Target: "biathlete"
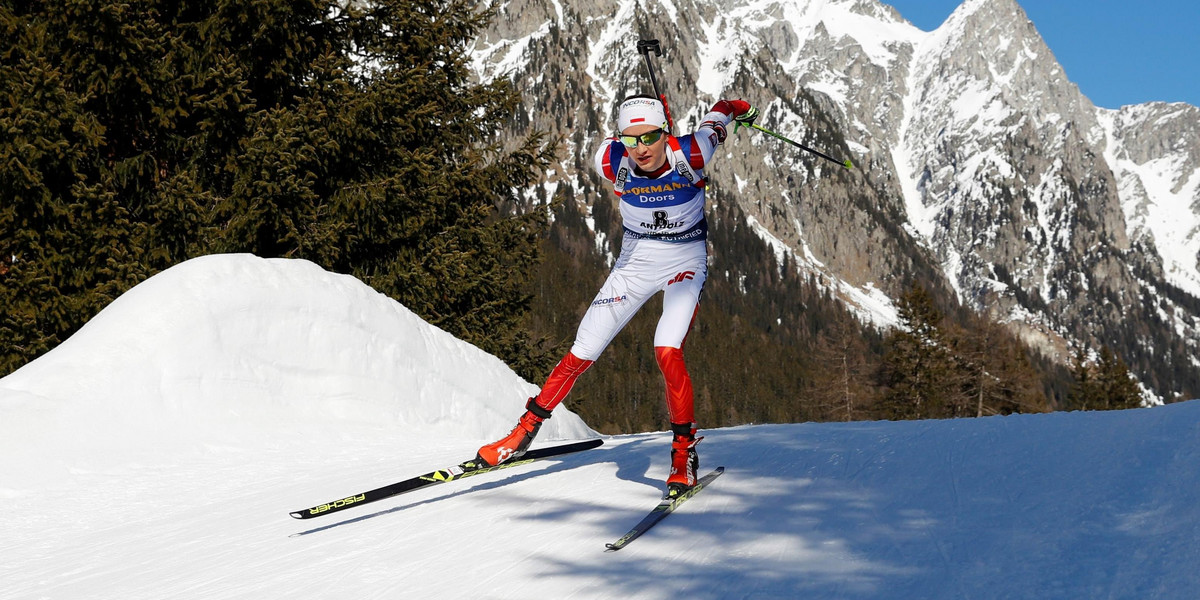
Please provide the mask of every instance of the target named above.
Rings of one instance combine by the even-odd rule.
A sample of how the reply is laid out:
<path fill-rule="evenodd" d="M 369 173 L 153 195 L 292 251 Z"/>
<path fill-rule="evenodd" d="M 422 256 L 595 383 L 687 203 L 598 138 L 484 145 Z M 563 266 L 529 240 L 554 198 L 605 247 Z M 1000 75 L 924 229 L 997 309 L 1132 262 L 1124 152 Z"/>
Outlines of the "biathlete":
<path fill-rule="evenodd" d="M 677 138 L 671 135 L 665 105 L 655 97 L 640 95 L 625 99 L 619 107 L 617 136 L 605 139 L 595 155 L 595 168 L 612 183 L 619 200 L 624 232 L 619 259 L 580 323 L 573 346 L 548 377 L 537 396 L 529 399 L 516 427 L 505 437 L 479 449 L 477 459 L 493 466 L 522 455 L 556 406 L 567 396 L 578 377 L 588 369 L 616 335 L 652 295 L 663 292 L 663 308 L 654 337 L 655 357 L 665 379 L 668 414 L 673 435 L 667 496 L 679 495 L 695 485 L 698 466 L 697 443 L 692 383 L 684 362 L 682 347 L 695 318 L 707 273 L 707 227 L 704 210 L 705 167 L 725 138 L 728 124 L 752 125 L 759 111 L 743 100 L 721 100 L 704 116 L 696 132 Z"/>

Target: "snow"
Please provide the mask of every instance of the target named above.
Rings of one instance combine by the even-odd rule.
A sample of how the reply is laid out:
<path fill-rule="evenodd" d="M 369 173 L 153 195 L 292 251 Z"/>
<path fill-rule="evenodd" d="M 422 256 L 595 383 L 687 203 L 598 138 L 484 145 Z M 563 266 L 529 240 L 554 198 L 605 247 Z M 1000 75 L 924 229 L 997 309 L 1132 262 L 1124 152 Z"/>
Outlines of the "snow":
<path fill-rule="evenodd" d="M 122 296 L 62 346 L 0 381 L 0 494 L 6 510 L 0 542 L 2 598 L 675 598 L 1190 598 L 1200 593 L 1200 548 L 1200 402 L 1112 413 L 1065 413 L 944 421 L 749 426 L 705 431 L 700 453 L 703 470 L 724 464 L 725 475 L 645 536 L 618 553 L 603 552 L 658 500 L 666 474 L 668 433 L 611 436 L 596 450 L 423 490 L 310 521 L 293 520 L 288 512 L 467 459 L 479 444 L 507 432 L 533 388 L 496 359 L 440 331 L 351 277 L 326 272 L 309 262 L 233 255 L 195 259 L 160 274 Z M 563 405 L 542 431 L 539 443 L 596 436 Z"/>
<path fill-rule="evenodd" d="M 1122 111 L 1097 109 L 1097 115 L 1106 137 L 1105 158 L 1118 182 L 1118 192 L 1131 238 L 1142 232 L 1152 237 L 1163 264 L 1166 281 L 1200 298 L 1200 221 L 1196 210 L 1200 196 L 1200 168 L 1188 169 L 1186 153 L 1169 154 L 1140 163 L 1130 158 L 1119 138 L 1117 121 L 1125 113 L 1133 121 L 1143 121 L 1150 118 L 1154 106 L 1131 106 Z M 1168 112 L 1155 125 L 1176 116 Z"/>
<path fill-rule="evenodd" d="M 529 44 L 549 34 L 552 22 L 546 21 L 533 33 L 523 38 L 515 40 L 503 40 L 490 45 L 481 40 L 477 42 L 478 47 L 471 52 L 471 69 L 481 81 L 489 81 L 499 77 L 511 77 L 528 63 L 528 52 Z M 557 6 L 559 23 L 562 19 L 561 6 Z"/>
<path fill-rule="evenodd" d="M 888 69 L 897 58 L 893 48 L 902 44 L 911 44 L 922 38 L 924 33 L 906 21 L 895 21 L 887 14 L 866 15 L 855 12 L 856 5 L 848 3 L 832 3 L 822 6 L 820 13 L 821 20 L 833 38 L 849 38 L 860 47 L 873 64 Z"/>
<path fill-rule="evenodd" d="M 953 122 L 969 124 L 964 133 L 983 134 L 994 130 L 998 122 L 1008 116 L 1009 110 L 992 82 L 977 80 L 967 80 L 955 98 L 950 104 Z"/>
<path fill-rule="evenodd" d="M 736 174 L 733 175 L 738 192 L 740 194 L 744 193 L 745 189 L 749 185 L 749 180 L 742 178 Z"/>
<path fill-rule="evenodd" d="M 603 105 L 597 107 L 597 112 L 602 115 L 613 114 L 619 83 L 610 83 L 624 81 L 628 74 L 641 66 L 635 61 L 636 55 L 628 56 L 619 51 L 623 47 L 620 41 L 626 39 L 629 34 L 626 24 L 634 22 L 638 8 L 637 2 L 630 0 L 622 0 L 610 18 L 595 18 L 584 24 L 589 32 L 598 32 L 595 37 L 589 34 L 588 39 L 589 54 L 587 58 L 585 71 L 589 78 L 589 84 L 595 97 L 601 101 Z"/>
<path fill-rule="evenodd" d="M 808 91 L 823 94 L 828 97 L 838 106 L 846 106 L 850 101 L 849 95 L 850 91 L 848 86 L 844 78 L 839 78 L 830 73 L 823 73 L 815 76 L 823 79 L 811 78 L 806 83 L 806 87 Z"/>
<path fill-rule="evenodd" d="M 747 223 L 753 232 L 771 248 L 775 256 L 777 264 L 782 265 L 787 256 L 794 256 L 794 252 L 787 243 L 772 234 L 768 228 L 751 215 L 747 215 L 746 218 Z"/>
<path fill-rule="evenodd" d="M 923 186 L 914 174 L 919 172 L 914 158 L 919 155 L 910 146 L 906 139 L 907 131 L 907 120 L 899 135 L 900 141 L 890 148 L 897 178 L 901 187 L 908 221 L 904 225 L 916 239 L 929 244 L 936 230 L 936 207 L 926 207 Z M 909 102 L 907 97 L 905 103 Z"/>
<path fill-rule="evenodd" d="M 786 24 L 800 44 L 791 57 L 781 57 L 785 71 L 798 75 L 808 72 L 810 66 L 798 58 L 804 45 L 818 28 L 824 28 L 830 37 L 849 46 L 857 46 L 870 62 L 888 69 L 897 59 L 894 48 L 906 43 L 915 43 L 924 33 L 905 21 L 896 21 L 885 15 L 865 15 L 857 11 L 862 7 L 855 3 L 817 0 L 811 2 L 795 3 L 753 2 L 717 11 L 711 20 L 701 24 L 697 53 L 700 71 L 695 84 L 702 95 L 715 99 L 721 97 L 732 82 L 740 60 L 757 52 L 757 34 L 780 23 Z M 820 81 L 805 80 L 805 86 L 811 90 L 827 95 L 840 106 L 848 105 L 846 82 L 836 76 Z"/>
<path fill-rule="evenodd" d="M 815 274 L 820 284 L 834 293 L 845 302 L 845 307 L 863 323 L 872 324 L 881 329 L 895 328 L 899 325 L 898 311 L 891 299 L 872 282 L 868 282 L 860 288 L 848 283 L 829 271 L 811 251 L 807 243 L 803 241 L 803 231 L 799 221 L 794 219 L 793 224 L 802 244 L 803 256 L 799 256 L 785 241 L 772 234 L 768 228 L 751 215 L 747 215 L 746 220 L 752 231 L 773 250 L 777 263 L 782 268 L 785 258 L 790 259 L 796 266 L 797 272 Z"/>
<path fill-rule="evenodd" d="M 721 98 L 725 89 L 733 82 L 737 60 L 745 54 L 742 38 L 743 32 L 730 27 L 724 16 L 718 13 L 713 22 L 701 24 L 702 34 L 697 36 L 697 51 L 700 71 L 696 79 L 695 85 L 702 97 Z"/>
<path fill-rule="evenodd" d="M 908 220 L 904 227 L 919 241 L 931 246 L 936 227 L 937 208 L 926 204 L 934 199 L 926 198 L 924 182 L 919 179 L 929 166 L 920 159 L 923 154 L 915 120 L 918 114 L 917 107 L 926 101 L 919 85 L 924 76 L 917 72 L 922 68 L 928 69 L 929 57 L 936 47 L 932 37 L 940 34 L 928 34 L 914 42 L 914 56 L 905 81 L 902 103 L 904 116 L 900 123 L 895 142 L 889 145 L 893 164 L 902 193 Z"/>
<path fill-rule="evenodd" d="M 862 322 L 875 324 L 882 330 L 894 329 L 900 327 L 900 320 L 898 310 L 891 298 L 882 290 L 876 287 L 874 282 L 867 282 L 863 287 L 858 288 L 839 280 L 838 291 L 846 301 L 846 307 L 857 316 Z"/>

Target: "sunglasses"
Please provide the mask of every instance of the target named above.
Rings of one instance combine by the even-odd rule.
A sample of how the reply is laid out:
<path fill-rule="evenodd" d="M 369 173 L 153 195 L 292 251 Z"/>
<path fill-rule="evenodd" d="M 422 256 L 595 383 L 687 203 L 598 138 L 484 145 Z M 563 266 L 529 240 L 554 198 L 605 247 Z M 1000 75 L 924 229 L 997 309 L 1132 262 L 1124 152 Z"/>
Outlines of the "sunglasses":
<path fill-rule="evenodd" d="M 658 141 L 666 131 L 660 128 L 640 135 L 620 135 L 619 138 L 622 144 L 628 148 L 632 149 L 636 147 L 639 141 L 646 146 L 650 146 Z"/>

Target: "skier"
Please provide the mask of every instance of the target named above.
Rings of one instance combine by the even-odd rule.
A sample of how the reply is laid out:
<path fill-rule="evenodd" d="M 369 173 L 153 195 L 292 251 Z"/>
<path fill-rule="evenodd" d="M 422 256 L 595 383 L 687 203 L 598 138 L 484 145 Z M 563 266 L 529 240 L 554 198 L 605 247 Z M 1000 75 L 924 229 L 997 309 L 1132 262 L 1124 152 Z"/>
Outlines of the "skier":
<path fill-rule="evenodd" d="M 664 103 L 651 95 L 636 95 L 622 101 L 618 115 L 619 135 L 604 140 L 595 156 L 595 168 L 612 183 L 619 198 L 624 231 L 620 257 L 580 323 L 573 346 L 548 377 L 539 394 L 529 399 L 516 427 L 506 437 L 480 448 L 476 460 L 495 465 L 522 455 L 529 446 L 544 421 L 569 392 L 579 376 L 589 368 L 616 335 L 651 296 L 663 291 L 663 308 L 654 338 L 655 354 L 666 383 L 666 399 L 673 438 L 667 496 L 677 496 L 695 485 L 698 466 L 692 384 L 683 359 L 683 343 L 694 321 L 707 272 L 707 226 L 704 213 L 704 169 L 726 136 L 726 125 L 752 125 L 759 111 L 743 100 L 719 100 L 703 118 L 696 132 L 679 138 L 672 136 Z"/>

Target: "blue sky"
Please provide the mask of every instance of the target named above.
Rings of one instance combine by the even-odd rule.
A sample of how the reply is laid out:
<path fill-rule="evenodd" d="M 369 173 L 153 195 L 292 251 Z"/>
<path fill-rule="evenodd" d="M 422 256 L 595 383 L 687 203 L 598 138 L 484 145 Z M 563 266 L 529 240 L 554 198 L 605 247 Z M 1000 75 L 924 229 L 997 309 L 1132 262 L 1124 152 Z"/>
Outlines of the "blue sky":
<path fill-rule="evenodd" d="M 1200 0 L 1150 0 L 1143 2 L 1128 0 L 1018 0 L 1072 81 L 1097 105 L 1108 108 L 1151 101 L 1186 102 L 1200 107 L 1200 44 L 1193 40 L 1200 22 Z M 904 18 L 925 31 L 936 29 L 962 2 L 957 0 L 882 0 L 898 9 Z"/>

